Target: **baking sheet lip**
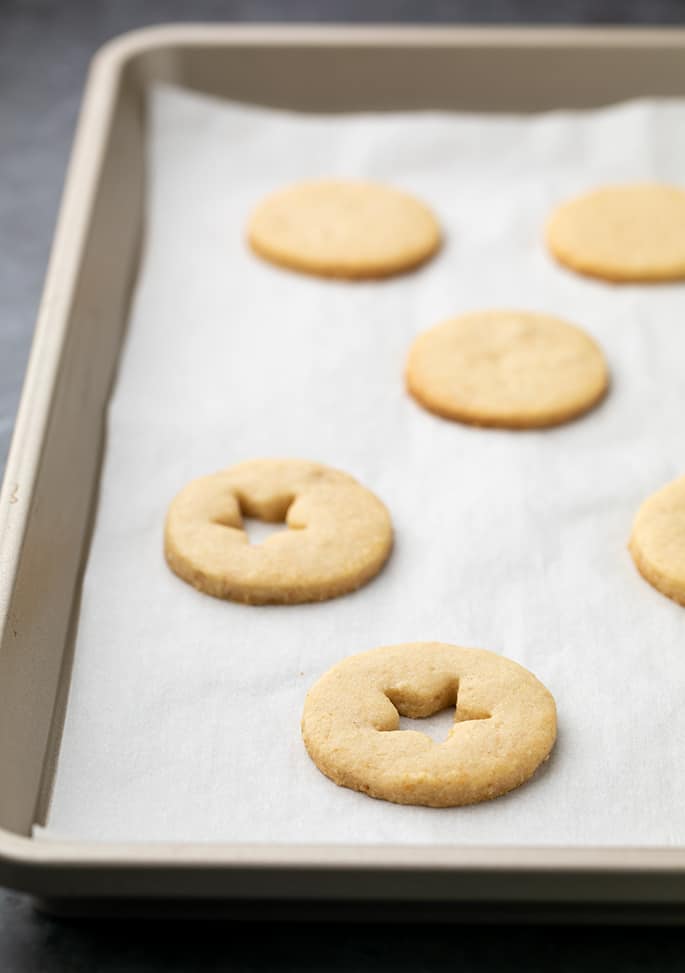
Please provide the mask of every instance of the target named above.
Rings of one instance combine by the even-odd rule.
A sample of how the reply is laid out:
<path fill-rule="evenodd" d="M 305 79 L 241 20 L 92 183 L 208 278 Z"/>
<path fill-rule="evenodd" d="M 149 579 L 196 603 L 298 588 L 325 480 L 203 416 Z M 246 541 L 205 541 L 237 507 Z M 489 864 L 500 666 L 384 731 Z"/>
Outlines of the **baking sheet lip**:
<path fill-rule="evenodd" d="M 351 24 L 342 22 L 326 24 L 311 22 L 294 23 L 268 22 L 257 24 L 227 24 L 200 22 L 171 22 L 139 28 L 117 35 L 99 48 L 93 60 L 95 67 L 117 67 L 140 54 L 178 44 L 202 46 L 234 44 L 239 47 L 251 42 L 267 46 L 281 46 L 288 43 L 314 47 L 335 44 L 343 46 L 395 46 L 400 42 L 410 46 L 453 47 L 458 41 L 470 47 L 497 46 L 512 48 L 540 45 L 551 47 L 558 45 L 576 48 L 604 46 L 638 48 L 646 44 L 668 47 L 685 47 L 685 27 L 599 24 L 593 25 L 560 25 L 452 24 L 430 25 L 414 23 L 395 23 Z"/>
<path fill-rule="evenodd" d="M 62 193 L 29 356 L 9 450 L 0 488 L 0 642 L 17 637 L 12 609 L 20 564 L 34 505 L 35 486 L 39 478 L 44 448 L 51 434 L 54 398 L 58 390 L 58 380 L 69 345 L 71 309 L 75 298 L 109 135 L 119 95 L 119 67 L 110 64 L 103 69 L 113 76 L 106 82 L 101 69 L 91 69 L 83 94 Z M 0 830 L 0 876 L 5 870 L 5 861 L 18 866 L 22 861 L 21 836 Z M 42 786 L 36 800 L 41 800 Z"/>
<path fill-rule="evenodd" d="M 540 846 L 377 845 L 331 844 L 240 844 L 151 842 L 101 843 L 51 839 L 37 840 L 0 829 L 0 881 L 7 872 L 30 872 L 52 867 L 78 869 L 105 865 L 117 870 L 141 868 L 163 871 L 202 868 L 217 870 L 253 871 L 280 870 L 362 872 L 368 871 L 419 872 L 424 871 L 490 873 L 505 871 L 526 874 L 555 872 L 576 875 L 603 873 L 685 875 L 685 847 L 582 846 L 578 847 Z"/>
<path fill-rule="evenodd" d="M 17 568 L 31 511 L 33 492 L 51 419 L 52 405 L 68 333 L 69 311 L 75 295 L 92 210 L 118 90 L 117 84 L 98 84 L 95 75 L 101 73 L 101 68 L 91 72 L 84 92 L 38 311 L 33 339 L 11 442 L 0 489 L 0 638 L 9 620 L 8 612 Z"/>

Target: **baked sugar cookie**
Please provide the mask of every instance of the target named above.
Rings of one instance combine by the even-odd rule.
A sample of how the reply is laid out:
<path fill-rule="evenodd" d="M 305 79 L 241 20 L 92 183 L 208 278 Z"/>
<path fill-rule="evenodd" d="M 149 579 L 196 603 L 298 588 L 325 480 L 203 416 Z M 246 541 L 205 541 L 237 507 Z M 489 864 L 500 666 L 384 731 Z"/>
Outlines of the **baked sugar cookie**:
<path fill-rule="evenodd" d="M 643 282 L 672 280 L 685 277 L 685 191 L 672 186 L 656 184 L 638 184 L 603 187 L 562 204 L 553 212 L 546 229 L 546 239 L 549 250 L 559 262 L 580 273 L 617 282 Z"/>
<path fill-rule="evenodd" d="M 527 669 L 492 652 L 433 642 L 420 642 L 383 647 L 346 658 L 323 676 L 307 694 L 302 720 L 303 743 L 318 768 L 335 783 L 391 802 L 439 807 L 463 805 L 494 798 L 515 788 L 531 777 L 553 748 L 556 736 L 556 709 L 552 695 Z M 447 707 L 455 706 L 455 722 L 446 741 L 438 744 L 422 732 L 399 730 L 399 715 L 416 718 L 426 717 Z"/>
<path fill-rule="evenodd" d="M 347 474 L 316 463 L 292 459 L 262 459 L 245 462 L 188 484 L 171 503 L 165 529 L 165 555 L 170 568 L 181 578 L 205 593 L 218 597 L 251 604 L 291 604 L 328 599 L 359 588 L 379 572 L 391 551 L 393 535 L 389 513 L 379 499 Z M 242 516 L 258 518 L 267 522 L 285 522 L 290 529 L 268 536 L 261 544 L 251 545 L 243 526 Z"/>
<path fill-rule="evenodd" d="M 432 212 L 413 196 L 389 187 L 372 183 L 330 180 L 297 184 L 270 195 L 255 209 L 248 223 L 247 236 L 251 247 L 259 255 L 276 264 L 319 276 L 343 278 L 380 278 L 410 270 L 427 260 L 439 248 L 441 240 L 440 228 Z"/>
<path fill-rule="evenodd" d="M 548 315 L 516 310 L 490 310 L 468 313 L 444 322 L 418 336 L 411 347 L 406 368 L 406 381 L 409 392 L 422 406 L 443 417 L 475 425 L 511 428 L 528 428 L 549 426 L 565 422 L 587 411 L 603 397 L 608 386 L 608 371 L 602 351 L 591 337 L 575 326 Z"/>
<path fill-rule="evenodd" d="M 685 475 L 667 485 L 648 498 L 639 509 L 633 527 L 629 548 L 637 568 L 645 579 L 658 590 L 680 604 L 685 606 Z"/>

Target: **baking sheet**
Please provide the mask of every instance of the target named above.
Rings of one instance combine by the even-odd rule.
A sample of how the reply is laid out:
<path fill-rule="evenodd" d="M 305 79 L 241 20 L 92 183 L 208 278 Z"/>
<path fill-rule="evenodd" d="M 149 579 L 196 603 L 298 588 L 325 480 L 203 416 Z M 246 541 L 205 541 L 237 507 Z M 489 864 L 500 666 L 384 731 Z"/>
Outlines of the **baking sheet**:
<path fill-rule="evenodd" d="M 592 112 L 500 117 L 438 113 L 308 117 L 229 104 L 162 86 L 150 98 L 148 211 L 145 252 L 119 375 L 109 412 L 106 453 L 96 525 L 85 578 L 66 723 L 45 836 L 78 839 L 500 844 L 680 844 L 684 842 L 685 613 L 639 579 L 625 547 L 633 514 L 645 495 L 683 471 L 684 285 L 617 287 L 576 277 L 551 263 L 541 243 L 541 227 L 554 202 L 603 181 L 681 178 L 685 161 L 685 103 L 645 101 Z M 299 718 L 306 689 L 339 658 L 384 643 L 432 638 L 496 650 L 531 668 L 557 698 L 561 733 L 553 757 L 532 783 L 495 802 L 462 809 L 439 810 L 393 806 L 334 786 L 309 761 L 299 737 Z M 381 576 L 354 595 L 313 606 L 254 608 L 215 601 L 194 591 L 167 570 L 162 555 L 162 523 L 168 502 L 189 479 L 253 456 L 308 457 L 347 470 L 380 495 L 392 513 L 398 541 Z M 596 336 L 606 350 L 613 376 L 612 392 L 601 408 L 573 424 L 544 432 L 486 431 L 444 422 L 422 411 L 403 392 L 402 368 L 412 335 L 457 312 L 490 306 L 529 308 L 564 315 Z M 250 255 L 242 239 L 247 213 L 265 193 L 292 180 L 331 174 L 385 180 L 416 194 L 435 208 L 447 233 L 440 257 L 414 275 L 371 284 L 322 281 L 273 268 Z"/>

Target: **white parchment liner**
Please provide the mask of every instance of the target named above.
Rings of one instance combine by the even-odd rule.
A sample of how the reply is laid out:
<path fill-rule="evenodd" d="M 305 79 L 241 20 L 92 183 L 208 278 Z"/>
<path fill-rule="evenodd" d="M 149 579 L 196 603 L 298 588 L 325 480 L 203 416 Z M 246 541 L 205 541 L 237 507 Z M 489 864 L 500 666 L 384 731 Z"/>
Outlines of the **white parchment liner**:
<path fill-rule="evenodd" d="M 602 182 L 682 178 L 685 171 L 685 103 L 641 102 L 593 112 L 499 117 L 442 113 L 308 116 L 252 109 L 160 87 L 150 101 L 148 214 L 145 253 L 121 367 L 109 414 L 106 456 L 97 521 L 86 575 L 70 697 L 47 834 L 88 839 L 547 844 L 681 844 L 685 839 L 685 612 L 641 581 L 625 548 L 635 510 L 650 492 L 685 470 L 685 285 L 615 286 L 584 279 L 557 267 L 543 250 L 542 226 L 554 202 Z M 556 696 L 561 727 L 553 758 L 532 783 L 493 803 L 462 809 L 435 810 L 394 806 L 333 786 L 311 763 L 300 740 L 299 721 L 305 692 L 318 676 L 344 656 L 382 644 L 432 638 L 493 649 L 529 666 Z M 305 607 L 249 608 L 204 597 L 172 575 L 161 556 L 166 505 L 187 480 L 252 456 L 312 458 L 348 471 L 379 494 L 392 512 L 398 540 L 383 575 L 353 596 Z M 558 314 L 587 328 L 604 346 L 614 381 L 605 405 L 574 424 L 543 432 L 486 431 L 444 422 L 422 411 L 405 395 L 401 373 L 412 336 L 450 315 L 482 307 L 524 307 Z M 355 284 L 317 280 L 271 267 L 252 256 L 242 240 L 247 213 L 266 192 L 292 181 L 326 174 L 383 180 L 415 193 L 435 209 L 447 233 L 442 255 L 416 274 L 383 282 Z"/>

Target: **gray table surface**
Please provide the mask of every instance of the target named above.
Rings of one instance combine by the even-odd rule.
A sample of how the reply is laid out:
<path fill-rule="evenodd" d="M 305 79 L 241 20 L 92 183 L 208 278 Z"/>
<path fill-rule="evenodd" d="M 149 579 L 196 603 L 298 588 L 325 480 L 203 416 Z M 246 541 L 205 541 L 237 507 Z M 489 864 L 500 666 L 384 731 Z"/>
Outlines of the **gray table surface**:
<path fill-rule="evenodd" d="M 87 64 L 94 50 L 109 37 L 138 26 L 171 21 L 381 21 L 603 23 L 685 23 L 685 4 L 680 0 L 477 0 L 249 0 L 61 0 L 0 0 L 0 469 L 6 459 Z M 580 970 L 685 970 L 685 933 L 677 929 L 538 927 L 499 927 L 265 924 L 63 921 L 38 914 L 27 898 L 0 890 L 0 972 L 13 973 L 40 971 L 236 970 L 363 971 L 392 968 L 425 971 L 453 967 L 462 973 L 513 970 Z"/>

